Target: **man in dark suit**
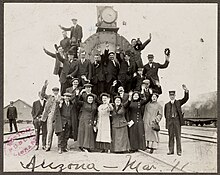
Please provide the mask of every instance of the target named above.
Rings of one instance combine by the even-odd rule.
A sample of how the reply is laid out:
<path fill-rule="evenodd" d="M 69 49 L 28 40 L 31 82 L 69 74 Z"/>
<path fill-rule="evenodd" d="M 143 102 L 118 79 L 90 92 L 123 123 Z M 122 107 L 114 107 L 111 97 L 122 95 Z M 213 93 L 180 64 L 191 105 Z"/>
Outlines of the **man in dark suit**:
<path fill-rule="evenodd" d="M 110 93 L 110 89 L 112 85 L 114 80 L 117 80 L 117 76 L 119 72 L 119 64 L 120 63 L 116 62 L 115 54 L 114 52 L 110 52 L 109 54 L 109 45 L 107 42 L 106 47 L 106 48 L 104 52 L 105 56 L 107 53 L 108 57 L 105 57 L 104 66 L 105 64 L 105 71 L 106 81 L 105 79 L 106 83 L 106 90 L 105 90 L 109 95 Z"/>
<path fill-rule="evenodd" d="M 63 67 L 63 63 L 59 61 L 56 55 L 56 53 L 53 53 L 49 51 L 44 48 L 43 47 L 44 52 L 51 57 L 55 59 L 55 64 L 53 73 L 54 75 L 58 75 L 60 78 L 60 75 L 62 71 Z M 58 50 L 59 54 L 63 57 L 67 57 L 68 56 L 64 54 L 64 51 L 62 47 L 60 46 L 59 45 Z"/>
<path fill-rule="evenodd" d="M 15 106 L 13 104 L 15 103 L 12 101 L 11 100 L 10 105 L 7 110 L 7 119 L 9 119 L 10 132 L 12 132 L 13 128 L 12 129 L 12 125 L 13 123 L 16 132 L 18 132 L 17 123 L 16 124 L 17 114 L 17 110 Z"/>
<path fill-rule="evenodd" d="M 169 96 L 171 101 L 165 104 L 164 112 L 166 120 L 166 129 L 168 129 L 169 139 L 169 152 L 166 154 L 170 155 L 174 154 L 174 137 L 176 137 L 176 141 L 177 153 L 178 156 L 181 156 L 182 151 L 181 146 L 181 127 L 184 123 L 182 111 L 181 106 L 187 102 L 189 98 L 189 91 L 185 85 L 182 85 L 184 92 L 185 90 L 184 98 L 179 100 L 176 100 L 175 97 L 175 91 L 169 91 Z"/>
<path fill-rule="evenodd" d="M 149 35 L 149 39 L 147 39 L 143 44 L 139 39 L 135 40 L 137 39 L 132 39 L 131 42 L 132 47 L 131 51 L 132 49 L 132 54 L 134 58 L 134 59 L 136 62 L 138 67 L 143 67 L 143 65 L 141 57 L 141 51 L 145 49 L 145 48 L 151 41 L 152 37 L 151 36 L 151 32 Z"/>
<path fill-rule="evenodd" d="M 132 55 L 130 50 L 126 50 L 128 51 L 125 51 L 125 54 L 121 53 L 118 51 L 116 53 L 116 58 L 118 61 L 120 65 L 119 73 L 118 76 L 118 80 L 123 84 L 121 85 L 125 88 L 125 92 L 128 93 L 131 89 L 131 84 L 133 76 L 136 76 L 137 74 L 137 66 L 135 61 L 130 59 Z"/>
<path fill-rule="evenodd" d="M 40 91 L 38 95 L 40 100 L 34 101 L 31 114 L 32 114 L 34 127 L 35 128 L 36 142 L 36 150 L 40 149 L 39 148 L 39 142 L 41 126 L 42 128 L 42 149 L 45 150 L 46 148 L 47 129 L 47 123 L 42 121 L 41 122 L 42 115 L 46 101 L 41 95 L 41 93 Z"/>
<path fill-rule="evenodd" d="M 74 57 L 72 51 L 68 51 L 68 57 L 67 59 L 63 57 L 57 52 L 56 51 L 56 55 L 59 60 L 59 61 L 63 63 L 63 68 L 60 76 L 61 90 L 61 94 L 62 96 L 65 92 L 67 88 L 71 87 L 71 85 L 70 80 L 75 77 L 76 77 L 79 69 L 77 61 Z"/>
<path fill-rule="evenodd" d="M 158 70 L 161 69 L 167 68 L 169 64 L 169 58 L 170 56 L 165 54 L 165 63 L 163 64 L 157 63 L 153 61 L 154 59 L 154 55 L 152 54 L 148 54 L 148 58 L 149 62 L 145 65 L 144 66 L 143 73 L 143 77 L 146 78 L 150 78 L 153 82 L 154 85 L 157 85 L 159 82 Z"/>
<path fill-rule="evenodd" d="M 80 44 L 82 40 L 83 34 L 82 28 L 81 26 L 77 24 L 77 20 L 78 19 L 74 18 L 72 19 L 73 25 L 73 26 L 69 28 L 62 27 L 60 24 L 59 27 L 63 30 L 72 32 L 70 34 L 70 39 L 72 39 L 74 37 L 77 42 L 78 43 Z"/>
<path fill-rule="evenodd" d="M 67 54 L 71 46 L 71 42 L 70 38 L 67 37 L 67 32 L 66 31 L 62 31 L 63 37 L 64 38 L 60 41 L 60 45 L 63 49 L 65 54 Z"/>
<path fill-rule="evenodd" d="M 72 133 L 74 136 L 74 140 L 76 140 L 77 136 L 77 130 L 78 122 L 77 115 L 74 115 L 74 109 L 73 105 L 70 100 L 72 94 L 68 93 L 64 93 L 64 100 L 61 100 L 60 105 L 60 113 L 62 124 L 63 131 L 58 134 L 58 151 L 60 155 L 62 152 L 66 152 L 68 151 L 67 148 L 68 139 L 70 138 L 70 134 Z M 72 132 L 73 130 L 75 132 L 73 133 Z M 73 124 L 75 125 L 72 125 Z"/>
<path fill-rule="evenodd" d="M 92 77 L 92 66 L 90 60 L 85 58 L 86 54 L 86 51 L 82 49 L 79 53 L 78 68 L 77 79 L 78 77 L 80 81 L 80 85 L 83 86 L 87 83 L 90 82 L 90 81 Z"/>
<path fill-rule="evenodd" d="M 92 91 L 93 89 L 93 93 L 97 95 L 99 97 L 102 92 L 103 94 L 104 90 L 105 82 L 105 78 L 104 61 L 104 55 L 100 55 L 99 53 L 96 53 L 94 57 L 94 63 L 92 63 L 92 78 L 91 83 L 94 85 Z"/>

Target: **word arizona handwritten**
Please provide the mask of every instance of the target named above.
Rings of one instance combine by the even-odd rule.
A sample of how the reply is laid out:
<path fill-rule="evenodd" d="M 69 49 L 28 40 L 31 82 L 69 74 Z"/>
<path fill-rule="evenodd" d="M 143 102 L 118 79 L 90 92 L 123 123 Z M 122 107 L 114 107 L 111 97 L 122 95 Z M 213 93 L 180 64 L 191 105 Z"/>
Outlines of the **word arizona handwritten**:
<path fill-rule="evenodd" d="M 66 166 L 63 164 L 62 163 L 55 166 L 53 162 L 49 163 L 50 164 L 45 165 L 45 160 L 42 161 L 44 162 L 40 163 L 42 164 L 36 165 L 36 156 L 34 155 L 31 159 L 29 163 L 25 165 L 24 166 L 23 162 L 20 162 L 21 166 L 25 169 L 30 169 L 33 173 L 35 170 L 35 169 L 40 167 L 44 169 L 47 168 L 54 169 L 58 169 L 60 170 L 57 172 L 61 172 L 66 169 L 72 169 L 72 168 L 76 170 L 80 169 L 87 170 L 91 170 L 100 171 L 100 170 L 96 168 L 94 163 L 90 163 L 86 165 L 86 164 L 82 163 L 84 164 L 71 163 Z"/>
<path fill-rule="evenodd" d="M 21 165 L 24 169 L 28 169 L 32 171 L 33 172 L 36 170 L 34 169 L 41 168 L 45 169 L 47 168 L 54 169 L 58 169 L 60 173 L 61 172 L 66 169 L 70 169 L 79 170 L 79 169 L 84 170 L 91 170 L 100 171 L 96 166 L 94 163 L 87 164 L 81 163 L 83 164 L 71 163 L 66 166 L 63 164 L 54 165 L 54 162 L 52 162 L 46 165 L 45 160 L 40 164 L 38 165 L 36 165 L 36 157 L 35 155 L 31 158 L 30 162 L 25 165 L 24 164 L 23 162 L 20 162 Z M 148 165 L 144 164 L 141 162 L 137 162 L 137 160 L 130 160 L 132 159 L 131 155 L 128 155 L 129 158 L 128 159 L 126 163 L 121 170 L 122 171 L 130 170 L 134 170 L 137 172 L 139 172 L 141 170 L 145 171 L 149 171 L 157 168 L 153 165 Z M 120 168 L 117 166 L 113 168 Z M 107 166 L 103 166 L 104 168 Z"/>

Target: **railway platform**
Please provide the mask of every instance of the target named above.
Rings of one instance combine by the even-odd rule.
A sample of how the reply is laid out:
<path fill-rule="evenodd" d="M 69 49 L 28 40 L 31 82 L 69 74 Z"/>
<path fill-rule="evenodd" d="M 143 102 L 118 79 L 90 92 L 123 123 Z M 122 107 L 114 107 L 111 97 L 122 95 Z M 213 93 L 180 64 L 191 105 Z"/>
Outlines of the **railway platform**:
<path fill-rule="evenodd" d="M 196 172 L 203 173 L 217 173 L 217 143 L 214 143 L 215 137 L 216 128 L 207 128 L 205 132 L 203 128 L 183 127 L 184 138 L 182 138 L 182 147 L 183 151 L 181 157 L 176 154 L 167 156 L 168 148 L 168 136 L 165 129 L 162 126 L 160 133 L 160 143 L 158 149 L 152 154 L 150 154 L 145 151 L 139 151 L 135 153 L 118 154 L 110 153 L 88 152 L 81 152 L 77 147 L 77 143 L 72 140 L 69 140 L 69 152 L 58 154 L 57 147 L 57 138 L 55 135 L 52 149 L 48 153 L 41 149 L 36 151 L 33 149 L 24 155 L 14 155 L 7 151 L 7 143 L 4 143 L 4 172 L 29 172 L 33 170 L 33 166 L 35 165 L 34 172 L 55 172 L 59 171 L 66 172 L 131 172 L 135 173 L 140 172 L 144 173 L 151 172 L 158 172 L 175 173 L 179 172 L 188 173 Z M 10 134 L 4 136 L 4 140 L 10 137 Z M 18 143 L 20 139 L 14 140 L 13 144 Z M 23 137 L 27 137 L 32 134 L 27 134 Z M 11 135 L 17 135 L 15 133 Z M 206 135 L 203 134 L 204 131 Z"/>

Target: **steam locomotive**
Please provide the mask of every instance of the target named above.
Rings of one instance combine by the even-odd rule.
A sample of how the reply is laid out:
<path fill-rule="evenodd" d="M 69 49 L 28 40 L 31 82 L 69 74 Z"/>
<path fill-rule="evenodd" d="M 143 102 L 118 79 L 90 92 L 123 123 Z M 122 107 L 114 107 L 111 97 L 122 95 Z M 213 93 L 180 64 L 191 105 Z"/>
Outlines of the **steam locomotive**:
<path fill-rule="evenodd" d="M 84 41 L 81 45 L 82 48 L 85 49 L 88 58 L 93 62 L 94 56 L 97 50 L 99 49 L 103 51 L 104 50 L 106 46 L 106 42 L 108 42 L 110 51 L 115 51 L 118 46 L 122 51 L 130 50 L 133 54 L 134 52 L 134 56 L 132 57 L 137 64 L 138 67 L 143 67 L 143 64 L 140 56 L 137 55 L 141 53 L 138 53 L 125 37 L 118 34 L 119 27 L 118 29 L 117 24 L 117 19 L 118 15 L 117 11 L 114 10 L 112 6 L 97 6 L 97 22 L 96 24 L 97 28 L 96 33 L 92 35 Z"/>

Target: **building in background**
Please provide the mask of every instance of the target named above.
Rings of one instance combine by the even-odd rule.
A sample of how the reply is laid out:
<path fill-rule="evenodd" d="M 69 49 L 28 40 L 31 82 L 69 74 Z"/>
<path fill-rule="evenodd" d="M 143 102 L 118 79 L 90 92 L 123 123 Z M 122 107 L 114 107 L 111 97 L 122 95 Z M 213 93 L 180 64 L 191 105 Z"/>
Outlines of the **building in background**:
<path fill-rule="evenodd" d="M 17 115 L 18 115 L 17 120 L 18 124 L 20 122 L 31 122 L 32 120 L 31 112 L 32 110 L 32 106 L 28 104 L 22 100 L 18 99 L 19 100 L 14 101 L 14 105 L 17 109 Z M 9 103 L 8 105 L 4 107 L 4 123 L 8 122 L 7 115 L 7 110 L 9 106 Z"/>

